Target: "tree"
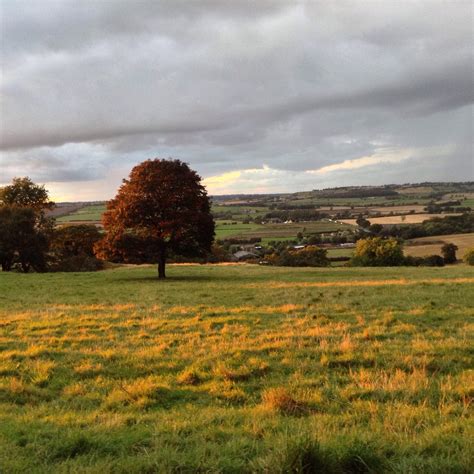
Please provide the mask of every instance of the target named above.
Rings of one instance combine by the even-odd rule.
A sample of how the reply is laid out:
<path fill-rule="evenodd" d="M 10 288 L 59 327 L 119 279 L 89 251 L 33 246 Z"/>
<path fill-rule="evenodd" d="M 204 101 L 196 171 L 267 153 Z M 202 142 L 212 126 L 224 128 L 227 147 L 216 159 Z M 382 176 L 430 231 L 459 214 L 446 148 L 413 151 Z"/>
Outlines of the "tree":
<path fill-rule="evenodd" d="M 369 228 L 371 224 L 370 222 L 361 215 L 360 214 L 356 221 L 357 225 L 365 229 Z"/>
<path fill-rule="evenodd" d="M 55 230 L 52 237 L 51 245 L 51 249 L 53 264 L 49 267 L 54 271 L 93 271 L 102 268 L 102 262 L 95 257 L 94 252 L 94 244 L 99 241 L 102 237 L 101 233 L 95 225 L 76 225 L 66 226 Z"/>
<path fill-rule="evenodd" d="M 94 253 L 93 248 L 95 243 L 100 240 L 102 236 L 99 230 L 96 226 L 83 224 L 84 225 L 71 225 L 60 228 L 55 231 L 51 247 L 53 251 L 59 252 L 68 256 L 76 256 L 82 254 L 93 257 Z"/>
<path fill-rule="evenodd" d="M 103 217 L 103 224 L 107 235 L 95 245 L 96 256 L 114 261 L 124 261 L 133 263 L 158 262 L 158 278 L 165 278 L 166 253 L 170 250 L 179 255 L 198 255 L 210 250 L 214 237 L 215 226 L 210 210 L 210 202 L 199 175 L 186 164 L 178 160 L 153 159 L 145 161 L 133 168 L 128 179 L 124 180 L 115 198 L 108 202 L 107 209 Z"/>
<path fill-rule="evenodd" d="M 355 266 L 395 266 L 404 265 L 403 247 L 395 238 L 384 239 L 380 237 L 374 237 L 370 238 L 357 240 L 354 257 L 351 260 L 351 264 Z"/>
<path fill-rule="evenodd" d="M 377 235 L 381 233 L 384 228 L 383 225 L 376 223 L 375 224 L 371 224 L 369 228 L 368 229 L 372 234 Z"/>
<path fill-rule="evenodd" d="M 36 185 L 29 177 L 24 178 L 14 178 L 12 184 L 0 188 L 0 258 L 3 271 L 9 271 L 15 263 L 19 264 L 24 272 L 28 272 L 31 266 L 38 271 L 46 271 L 46 255 L 50 233 L 52 232 L 54 219 L 45 217 L 45 211 L 55 206 L 49 199 L 48 193 L 44 186 Z"/>
<path fill-rule="evenodd" d="M 467 250 L 463 257 L 464 262 L 469 265 L 474 266 L 474 248 L 471 248 Z"/>
<path fill-rule="evenodd" d="M 330 262 L 327 257 L 327 253 L 326 249 L 315 247 L 317 246 L 308 246 L 302 249 L 286 249 L 277 254 L 271 255 L 268 259 L 269 263 L 279 266 L 308 267 L 323 267 L 328 266 Z"/>
<path fill-rule="evenodd" d="M 14 178 L 11 185 L 0 188 L 0 205 L 6 206 L 13 205 L 20 207 L 33 209 L 38 214 L 44 214 L 45 210 L 53 208 L 55 204 L 49 200 L 48 191 L 43 187 L 45 186 L 35 184 L 29 177 L 25 177 L 21 178 Z"/>
<path fill-rule="evenodd" d="M 444 260 L 446 264 L 452 264 L 456 262 L 457 260 L 456 256 L 456 252 L 458 248 L 455 244 L 451 243 L 445 243 L 441 248 L 441 252 L 443 256 Z"/>
<path fill-rule="evenodd" d="M 48 242 L 47 235 L 40 229 L 36 226 L 36 216 L 34 210 L 30 208 L 24 208 L 16 206 L 0 206 L 0 261 L 3 271 L 10 271 L 15 263 L 19 263 L 23 272 L 28 272 L 32 266 L 36 271 L 46 271 L 46 260 L 45 255 L 48 248 Z"/>

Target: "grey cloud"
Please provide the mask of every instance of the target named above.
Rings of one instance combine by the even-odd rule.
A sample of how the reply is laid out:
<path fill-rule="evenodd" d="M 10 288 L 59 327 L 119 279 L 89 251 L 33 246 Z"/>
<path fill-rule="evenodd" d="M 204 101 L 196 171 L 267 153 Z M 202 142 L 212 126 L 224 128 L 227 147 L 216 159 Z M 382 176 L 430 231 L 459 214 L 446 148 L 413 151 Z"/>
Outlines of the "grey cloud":
<path fill-rule="evenodd" d="M 373 154 L 380 145 L 401 149 L 412 147 L 450 146 L 454 152 L 428 160 L 410 160 L 411 181 L 424 180 L 433 175 L 466 178 L 472 159 L 473 47 L 472 2 L 412 1 L 401 7 L 393 2 L 365 2 L 135 1 L 35 2 L 0 0 L 2 29 L 1 53 L 2 83 L 0 181 L 31 168 L 41 180 L 57 181 L 106 179 L 114 168 L 127 169 L 140 160 L 155 156 L 177 156 L 189 162 L 204 176 L 234 170 L 266 166 L 295 173 Z M 395 166 L 384 166 L 376 175 L 390 181 L 400 178 Z M 342 172 L 320 179 L 348 181 Z M 351 176 L 360 178 L 364 170 L 354 170 Z M 459 171 L 445 165 L 451 161 Z"/>

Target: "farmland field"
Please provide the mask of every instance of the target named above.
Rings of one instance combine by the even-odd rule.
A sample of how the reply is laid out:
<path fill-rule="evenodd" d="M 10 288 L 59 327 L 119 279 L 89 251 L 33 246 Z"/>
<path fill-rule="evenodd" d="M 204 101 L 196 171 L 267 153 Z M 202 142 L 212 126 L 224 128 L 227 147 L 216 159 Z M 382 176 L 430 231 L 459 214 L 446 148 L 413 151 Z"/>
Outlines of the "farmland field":
<path fill-rule="evenodd" d="M 225 223 L 217 221 L 216 224 L 216 239 L 223 239 L 235 236 L 240 236 L 252 231 L 257 230 L 263 226 L 257 224 L 229 223 Z"/>
<path fill-rule="evenodd" d="M 443 218 L 448 216 L 459 215 L 455 213 L 453 214 L 412 214 L 393 216 L 373 217 L 369 217 L 371 224 L 414 224 L 421 223 L 427 220 L 440 217 Z M 355 225 L 356 223 L 356 219 L 344 219 L 340 221 L 348 224 Z"/>
<path fill-rule="evenodd" d="M 472 357 L 474 278 L 473 269 L 463 265 L 440 268 L 291 269 L 241 266 L 170 266 L 168 281 L 156 281 L 154 268 L 147 266 L 78 274 L 0 274 L 0 472 L 50 473 L 55 472 L 121 473 L 156 472 L 326 472 L 469 473 L 474 467 L 472 453 L 473 426 L 469 411 L 474 389 Z"/>
<path fill-rule="evenodd" d="M 458 248 L 457 254 L 458 259 L 462 259 L 463 255 L 471 248 L 474 248 L 474 233 L 468 233 L 464 234 L 460 234 L 444 235 L 418 238 L 407 241 L 404 248 L 405 254 L 415 256 L 425 256 L 437 254 L 440 255 L 442 245 L 446 243 L 454 243 Z"/>
<path fill-rule="evenodd" d="M 251 238 L 256 237 L 269 240 L 285 238 L 295 238 L 299 231 L 307 234 L 331 232 L 352 228 L 347 224 L 343 224 L 325 221 L 314 221 L 285 224 L 243 224 L 239 223 L 227 225 L 220 224 L 217 220 L 216 235 L 216 239 L 233 237 L 236 238 Z"/>
<path fill-rule="evenodd" d="M 105 210 L 105 205 L 100 204 L 98 205 L 88 205 L 81 208 L 71 213 L 57 218 L 57 222 L 59 223 L 87 221 L 88 222 L 99 222 L 103 213 Z"/>

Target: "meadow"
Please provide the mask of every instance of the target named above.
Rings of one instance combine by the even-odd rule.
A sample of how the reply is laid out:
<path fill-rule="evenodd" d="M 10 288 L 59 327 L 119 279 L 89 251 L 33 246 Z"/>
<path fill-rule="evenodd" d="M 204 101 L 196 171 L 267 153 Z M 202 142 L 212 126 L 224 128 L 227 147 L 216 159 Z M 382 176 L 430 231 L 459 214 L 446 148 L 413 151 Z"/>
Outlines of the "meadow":
<path fill-rule="evenodd" d="M 100 222 L 102 215 L 106 208 L 102 203 L 97 205 L 88 205 L 74 211 L 68 214 L 60 216 L 56 219 L 58 223 L 85 222 Z"/>
<path fill-rule="evenodd" d="M 295 239 L 299 231 L 306 234 L 327 233 L 346 230 L 353 228 L 349 225 L 326 221 L 315 221 L 291 223 L 285 224 L 281 223 L 273 224 L 243 224 L 239 223 L 231 224 L 223 224 L 218 221 L 216 221 L 216 239 L 233 238 L 243 238 L 247 239 L 254 238 L 258 238 L 265 239 L 266 241 L 286 239 Z"/>
<path fill-rule="evenodd" d="M 156 281 L 153 266 L 125 267 L 94 273 L 0 274 L 0 472 L 15 473 L 87 472 L 92 473 L 191 472 L 467 473 L 474 469 L 472 453 L 473 426 L 470 409 L 474 388 L 472 336 L 473 328 L 474 272 L 464 264 L 441 268 L 270 268 L 247 265 L 211 266 L 170 266 L 167 281 Z"/>

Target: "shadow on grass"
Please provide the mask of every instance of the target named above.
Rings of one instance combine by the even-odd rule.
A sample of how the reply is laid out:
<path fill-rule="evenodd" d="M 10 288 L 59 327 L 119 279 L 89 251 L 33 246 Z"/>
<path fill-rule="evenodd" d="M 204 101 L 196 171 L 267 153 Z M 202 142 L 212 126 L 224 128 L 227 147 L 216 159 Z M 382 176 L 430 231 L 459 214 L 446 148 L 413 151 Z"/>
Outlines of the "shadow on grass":
<path fill-rule="evenodd" d="M 219 282 L 227 279 L 231 280 L 235 280 L 235 278 L 224 278 L 220 275 L 219 277 L 215 276 L 201 275 L 190 275 L 168 276 L 164 279 L 160 279 L 156 276 L 146 275 L 142 276 L 126 276 L 120 278 L 121 281 L 132 282 L 155 282 L 161 284 L 165 284 L 184 281 L 185 282 L 194 282 L 192 281 L 201 282 L 205 281 L 208 282 Z"/>

